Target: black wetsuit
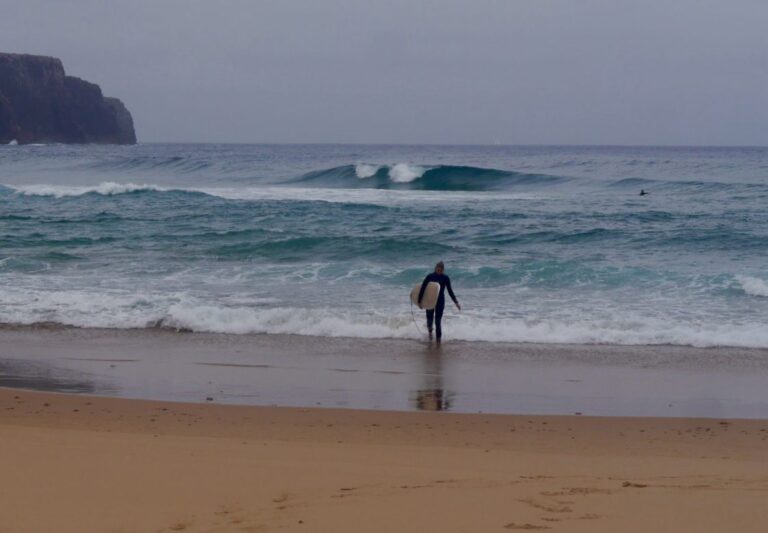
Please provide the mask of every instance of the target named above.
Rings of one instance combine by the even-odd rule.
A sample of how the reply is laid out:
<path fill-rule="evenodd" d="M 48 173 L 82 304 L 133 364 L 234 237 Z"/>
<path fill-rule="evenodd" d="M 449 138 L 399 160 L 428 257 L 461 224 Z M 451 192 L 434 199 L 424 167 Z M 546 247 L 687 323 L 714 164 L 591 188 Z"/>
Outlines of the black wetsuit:
<path fill-rule="evenodd" d="M 452 290 L 450 279 L 447 275 L 434 272 L 425 277 L 420 290 L 418 301 L 420 305 L 427 285 L 429 282 L 436 282 L 440 284 L 440 289 L 437 303 L 434 309 L 426 311 L 427 327 L 431 334 L 433 323 L 435 324 L 436 339 L 440 340 L 442 335 L 441 325 L 441 321 L 445 305 L 445 298 L 444 294 L 446 289 L 454 303 L 458 306 L 458 302 Z"/>

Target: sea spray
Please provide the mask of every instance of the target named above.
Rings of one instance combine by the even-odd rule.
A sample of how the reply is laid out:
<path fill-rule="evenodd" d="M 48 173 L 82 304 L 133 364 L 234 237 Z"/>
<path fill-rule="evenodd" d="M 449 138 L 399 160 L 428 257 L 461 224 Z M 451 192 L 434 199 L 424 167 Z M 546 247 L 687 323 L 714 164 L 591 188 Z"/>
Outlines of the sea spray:
<path fill-rule="evenodd" d="M 355 172 L 358 178 L 362 179 L 366 179 L 374 176 L 379 171 L 381 167 L 380 165 L 363 164 L 359 164 L 355 166 Z"/>
<path fill-rule="evenodd" d="M 753 296 L 768 297 L 768 283 L 761 279 L 748 276 L 737 276 L 736 278 L 746 294 Z"/>
<path fill-rule="evenodd" d="M 394 183 L 409 183 L 421 177 L 424 173 L 426 169 L 424 167 L 402 163 L 398 163 L 389 170 L 389 176 Z"/>

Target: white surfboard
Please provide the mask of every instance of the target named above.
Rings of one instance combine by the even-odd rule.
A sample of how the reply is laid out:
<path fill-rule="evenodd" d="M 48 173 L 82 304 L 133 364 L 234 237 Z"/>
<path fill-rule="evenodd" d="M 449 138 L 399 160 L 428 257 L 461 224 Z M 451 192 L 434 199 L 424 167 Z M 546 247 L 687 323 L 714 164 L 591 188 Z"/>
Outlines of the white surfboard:
<path fill-rule="evenodd" d="M 429 282 L 426 287 L 422 298 L 421 307 L 426 310 L 434 309 L 437 303 L 440 290 L 440 284 L 436 282 Z M 418 306 L 419 304 L 418 300 L 421 287 L 421 282 L 411 290 L 410 297 L 413 304 Z"/>

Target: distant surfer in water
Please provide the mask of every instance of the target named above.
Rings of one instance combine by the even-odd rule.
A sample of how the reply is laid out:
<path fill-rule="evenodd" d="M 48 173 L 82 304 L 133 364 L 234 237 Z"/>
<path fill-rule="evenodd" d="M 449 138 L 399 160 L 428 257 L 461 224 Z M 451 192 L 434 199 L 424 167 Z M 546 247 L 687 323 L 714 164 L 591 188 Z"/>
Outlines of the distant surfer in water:
<path fill-rule="evenodd" d="M 439 344 L 442 335 L 441 322 L 445 305 L 445 300 L 444 293 L 446 289 L 458 310 L 462 309 L 452 289 L 450 279 L 444 272 L 445 269 L 444 264 L 441 260 L 436 265 L 433 273 L 428 274 L 422 283 L 418 298 L 418 302 L 420 307 L 428 283 L 435 282 L 440 285 L 440 289 L 437 303 L 434 309 L 426 311 L 427 328 L 429 333 L 429 338 L 432 339 L 433 325 L 435 326 L 436 340 Z"/>
<path fill-rule="evenodd" d="M 640 193 L 640 197 L 641 196 L 647 195 L 650 194 L 643 189 L 641 189 Z"/>

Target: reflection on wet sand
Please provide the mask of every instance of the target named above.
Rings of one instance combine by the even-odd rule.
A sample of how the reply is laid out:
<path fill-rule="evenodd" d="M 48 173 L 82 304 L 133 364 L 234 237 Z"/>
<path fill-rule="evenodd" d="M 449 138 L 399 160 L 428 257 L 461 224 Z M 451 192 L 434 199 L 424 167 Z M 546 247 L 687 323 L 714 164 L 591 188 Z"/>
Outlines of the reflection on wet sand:
<path fill-rule="evenodd" d="M 440 346 L 436 346 L 430 345 L 423 355 L 423 361 L 424 369 L 422 373 L 423 381 L 421 388 L 416 391 L 414 404 L 418 410 L 433 411 L 448 411 L 451 407 L 451 400 L 452 394 L 447 392 L 444 388 L 442 362 L 443 354 Z"/>
<path fill-rule="evenodd" d="M 38 362 L 8 359 L 0 359 L 0 387 L 20 388 L 51 392 L 94 394 L 107 394 L 113 391 L 108 387 L 99 385 L 74 371 L 55 367 L 47 362 Z"/>
<path fill-rule="evenodd" d="M 160 400 L 227 403 L 305 407 L 344 407 L 369 409 L 504 413 L 572 414 L 576 411 L 590 415 L 766 418 L 768 409 L 765 385 L 768 374 L 768 350 L 706 349 L 666 346 L 550 345 L 449 342 L 440 348 L 405 339 L 357 339 L 280 335 L 182 334 L 164 330 L 38 329 L 4 329 L 0 324 L 0 386 L 64 392 L 76 392 Z"/>

